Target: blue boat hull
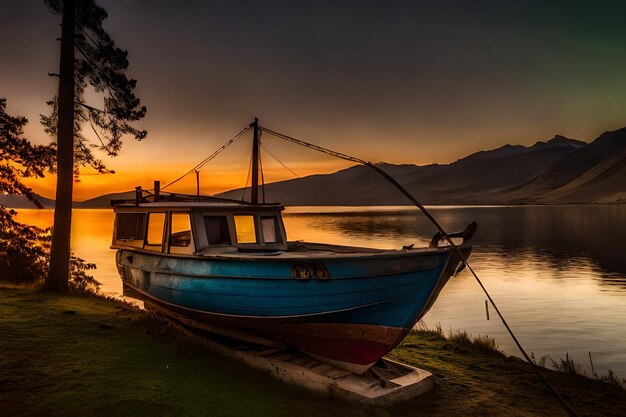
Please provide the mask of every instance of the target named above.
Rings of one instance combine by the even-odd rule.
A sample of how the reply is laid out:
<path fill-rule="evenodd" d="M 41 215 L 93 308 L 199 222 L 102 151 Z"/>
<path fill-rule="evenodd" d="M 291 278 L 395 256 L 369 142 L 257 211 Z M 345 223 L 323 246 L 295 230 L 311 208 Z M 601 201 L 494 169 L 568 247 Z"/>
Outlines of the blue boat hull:
<path fill-rule="evenodd" d="M 414 325 L 427 311 L 460 262 L 449 249 L 440 249 L 427 251 L 412 251 L 357 257 L 341 257 L 314 260 L 328 271 L 328 279 L 294 279 L 292 267 L 295 261 L 265 257 L 241 259 L 222 257 L 167 256 L 134 250 L 118 250 L 117 263 L 126 291 L 163 310 L 218 329 L 232 329 L 285 343 L 354 371 L 363 371 L 399 344 Z M 469 255 L 468 245 L 463 250 Z"/>

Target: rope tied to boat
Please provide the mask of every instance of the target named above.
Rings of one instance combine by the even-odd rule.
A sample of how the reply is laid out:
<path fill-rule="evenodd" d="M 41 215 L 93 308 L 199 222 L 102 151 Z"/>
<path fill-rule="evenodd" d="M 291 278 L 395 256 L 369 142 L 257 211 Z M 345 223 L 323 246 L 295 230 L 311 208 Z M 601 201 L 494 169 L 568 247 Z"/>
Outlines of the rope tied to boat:
<path fill-rule="evenodd" d="M 372 169 L 383 177 L 395 187 L 424 214 L 427 218 L 438 230 L 442 238 L 446 241 L 459 257 L 465 266 L 471 273 L 485 294 L 505 327 L 524 358 L 531 366 L 536 375 L 541 381 L 557 399 L 564 410 L 572 417 L 577 417 L 578 415 L 575 411 L 545 378 L 540 372 L 540 368 L 531 358 L 521 344 L 479 277 L 448 233 L 443 228 L 439 223 L 420 202 L 389 174 L 377 165 L 352 156 L 325 148 L 269 129 L 259 125 L 260 130 L 278 138 L 297 144 L 322 153 L 362 165 L 366 166 Z"/>
<path fill-rule="evenodd" d="M 498 307 L 479 277 L 450 236 L 439 223 L 421 203 L 390 175 L 379 166 L 356 157 L 322 147 L 272 130 L 259 125 L 257 129 L 270 135 L 331 156 L 369 167 L 383 177 L 402 193 L 405 197 L 415 205 L 437 229 L 442 239 L 446 241 L 459 257 L 461 261 L 473 276 L 485 294 L 524 358 L 531 366 L 534 372 L 541 381 L 557 399 L 564 410 L 572 417 L 578 417 L 576 412 L 545 378 L 540 372 L 540 368 L 530 357 L 519 341 Z M 255 124 L 250 124 L 229 140 L 217 150 L 180 177 L 162 187 L 161 190 L 174 184 L 189 174 L 200 169 L 218 155 L 251 128 Z M 244 196 L 247 185 L 244 189 Z"/>

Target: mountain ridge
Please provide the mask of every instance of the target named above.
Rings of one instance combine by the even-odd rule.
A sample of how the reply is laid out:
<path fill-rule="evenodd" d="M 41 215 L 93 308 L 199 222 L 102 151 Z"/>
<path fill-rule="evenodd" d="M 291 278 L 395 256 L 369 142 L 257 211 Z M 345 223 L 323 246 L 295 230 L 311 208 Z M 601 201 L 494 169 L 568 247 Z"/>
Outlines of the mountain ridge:
<path fill-rule="evenodd" d="M 552 204 L 575 203 L 626 203 L 626 128 L 605 132 L 589 143 L 559 135 L 544 141 L 540 140 L 529 146 L 508 144 L 497 148 L 475 152 L 448 164 L 433 164 L 427 165 L 376 163 L 424 204 Z M 313 175 L 265 184 L 265 193 L 268 202 L 280 202 L 290 205 L 388 205 L 407 204 L 405 198 L 382 177 L 366 166 L 356 165 L 331 173 Z M 92 208 L 109 207 L 112 199 L 134 199 L 134 191 L 107 194 L 73 204 L 75 208 Z M 249 198 L 250 189 L 239 188 L 215 195 L 235 199 Z M 14 202 L 16 196 L 0 196 L 0 205 L 12 198 Z M 46 199 L 48 208 L 54 201 Z"/>
<path fill-rule="evenodd" d="M 473 204 L 505 202 L 500 196 L 504 191 L 525 181 L 546 169 L 558 159 L 585 146 L 585 142 L 557 135 L 546 141 L 536 141 L 532 146 L 514 145 L 509 144 L 493 149 L 476 152 L 448 164 L 394 166 L 394 171 L 388 169 L 389 164 L 381 163 L 377 165 L 384 169 L 410 192 L 417 196 L 426 204 L 455 204 L 464 203 Z M 319 175 L 266 184 L 265 193 L 269 201 L 278 201 L 294 205 L 369 205 L 400 204 L 406 203 L 405 198 L 388 184 L 381 176 L 364 166 L 354 166 L 334 173 Z M 228 198 L 239 198 L 250 195 L 246 190 L 236 189 L 217 195 Z"/>
<path fill-rule="evenodd" d="M 545 203 L 618 202 L 626 201 L 626 127 L 612 131 L 606 131 L 588 145 L 573 152 L 551 165 L 546 171 L 539 174 L 513 191 L 510 196 L 513 200 L 528 201 L 538 203 Z"/>

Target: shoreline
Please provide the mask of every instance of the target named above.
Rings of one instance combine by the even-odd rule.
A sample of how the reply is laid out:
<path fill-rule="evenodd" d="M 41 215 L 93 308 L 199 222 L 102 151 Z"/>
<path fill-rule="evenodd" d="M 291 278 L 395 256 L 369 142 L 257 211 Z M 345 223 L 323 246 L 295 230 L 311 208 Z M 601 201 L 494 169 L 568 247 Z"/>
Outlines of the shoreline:
<path fill-rule="evenodd" d="M 564 415 L 557 402 L 537 379 L 528 364 L 490 348 L 488 343 L 475 342 L 465 337 L 445 337 L 438 331 L 424 330 L 411 333 L 390 357 L 435 373 L 436 388 L 426 395 L 387 409 L 368 410 L 363 407 L 315 395 L 294 386 L 276 381 L 267 374 L 249 368 L 205 349 L 174 326 L 155 315 L 118 300 L 95 295 L 63 295 L 43 292 L 33 288 L 0 286 L 0 325 L 5 343 L 0 349 L 0 402 L 11 415 L 142 415 L 268 415 L 276 416 L 297 414 L 301 417 L 326 415 L 430 415 Z M 626 415 L 626 391 L 619 387 L 578 375 L 565 374 L 546 369 L 542 373 L 581 415 Z"/>
<path fill-rule="evenodd" d="M 626 213 L 621 206 L 572 207 L 568 208 L 510 208 L 441 210 L 441 218 L 449 220 L 449 224 L 464 225 L 470 220 L 480 220 L 476 249 L 476 258 L 469 262 L 485 274 L 495 278 L 488 285 L 500 306 L 504 307 L 518 336 L 532 338 L 523 344 L 540 358 L 548 355 L 556 359 L 567 352 L 590 373 L 588 351 L 592 353 L 598 369 L 606 373 L 610 367 L 621 376 L 626 376 L 626 356 L 621 346 L 626 339 L 617 329 L 625 324 L 626 305 L 618 303 L 624 292 L 624 265 L 617 245 L 606 243 L 617 239 L 624 228 L 620 225 Z M 363 214 L 284 214 L 294 238 L 314 239 L 322 237 L 342 244 L 390 248 L 415 242 L 420 245 L 432 236 L 425 221 L 411 210 L 400 213 L 365 214 L 369 216 L 381 216 L 382 222 L 375 221 Z M 464 277 L 449 282 L 444 293 L 425 320 L 432 326 L 440 322 L 445 329 L 468 329 L 474 334 L 493 335 L 508 354 L 519 355 L 515 346 L 498 323 L 486 320 L 481 295 L 474 292 L 477 286 Z M 99 268 L 92 273 L 102 284 L 102 292 L 121 294 L 121 285 L 113 251 L 109 249 L 113 219 L 112 210 L 74 210 L 74 248 L 78 255 L 97 264 Z M 51 225 L 53 211 L 22 210 L 18 220 L 43 227 Z M 545 315 L 550 310 L 550 318 L 537 324 L 532 321 Z M 581 320 L 572 324 L 568 318 L 578 314 Z M 595 333 L 598 322 L 604 323 L 603 332 Z M 583 248 L 578 242 L 579 236 L 586 236 Z M 534 310 L 533 314 L 525 314 L 526 309 Z M 607 308 L 595 309 L 596 304 Z M 513 250 L 516 256 L 508 259 Z M 464 300 L 467 294 L 473 300 Z M 550 331 L 556 325 L 556 334 Z"/>

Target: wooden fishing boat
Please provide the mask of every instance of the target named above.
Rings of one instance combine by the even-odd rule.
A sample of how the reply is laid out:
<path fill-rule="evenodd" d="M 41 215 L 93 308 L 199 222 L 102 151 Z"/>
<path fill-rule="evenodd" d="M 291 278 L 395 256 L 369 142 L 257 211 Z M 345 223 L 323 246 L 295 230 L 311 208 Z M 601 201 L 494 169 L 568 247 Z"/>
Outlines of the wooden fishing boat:
<path fill-rule="evenodd" d="M 116 216 L 112 248 L 117 249 L 116 262 L 123 281 L 125 294 L 138 298 L 176 319 L 196 327 L 231 337 L 267 344 L 283 344 L 360 375 L 400 343 L 417 322 L 429 309 L 448 280 L 471 254 L 470 238 L 476 228 L 474 223 L 463 232 L 447 236 L 464 239 L 457 246 L 439 245 L 442 236 L 436 235 L 428 248 L 403 247 L 396 250 L 387 250 L 295 241 L 288 241 L 281 215 L 283 204 L 259 203 L 254 176 L 251 202 L 161 192 L 157 186 L 152 194 L 138 189 L 136 200 L 114 202 Z M 258 150 L 258 138 L 255 123 L 254 148 Z"/>

